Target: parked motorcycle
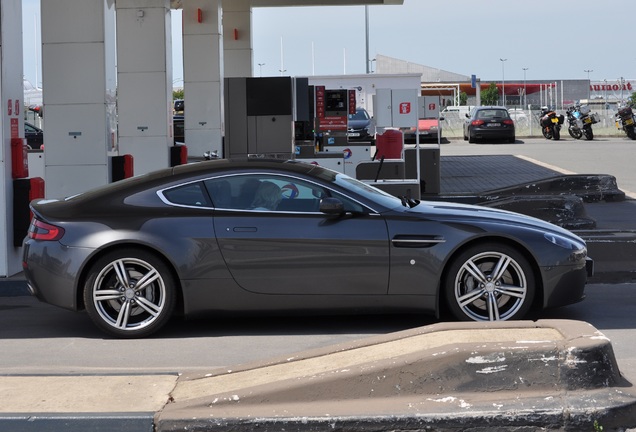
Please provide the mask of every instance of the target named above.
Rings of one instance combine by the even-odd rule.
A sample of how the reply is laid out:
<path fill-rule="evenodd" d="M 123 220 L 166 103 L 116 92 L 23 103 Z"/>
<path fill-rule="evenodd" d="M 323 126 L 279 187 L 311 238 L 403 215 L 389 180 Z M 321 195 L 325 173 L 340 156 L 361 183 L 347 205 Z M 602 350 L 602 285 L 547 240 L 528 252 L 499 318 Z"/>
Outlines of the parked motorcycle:
<path fill-rule="evenodd" d="M 620 108 L 618 112 L 615 116 L 615 120 L 616 126 L 619 130 L 623 130 L 631 140 L 636 140 L 636 132 L 635 128 L 636 124 L 636 119 L 631 105 L 627 105 L 627 106 Z"/>
<path fill-rule="evenodd" d="M 560 132 L 561 126 L 564 122 L 564 115 L 558 115 L 555 111 L 550 109 L 547 107 L 542 107 L 539 121 L 541 126 L 543 135 L 547 139 L 560 140 Z"/>
<path fill-rule="evenodd" d="M 588 140 L 593 140 L 593 135 L 592 124 L 598 123 L 600 120 L 599 114 L 595 113 L 591 114 L 588 105 L 573 105 L 567 109 L 568 131 L 571 136 L 576 139 L 580 139 L 583 135 Z"/>

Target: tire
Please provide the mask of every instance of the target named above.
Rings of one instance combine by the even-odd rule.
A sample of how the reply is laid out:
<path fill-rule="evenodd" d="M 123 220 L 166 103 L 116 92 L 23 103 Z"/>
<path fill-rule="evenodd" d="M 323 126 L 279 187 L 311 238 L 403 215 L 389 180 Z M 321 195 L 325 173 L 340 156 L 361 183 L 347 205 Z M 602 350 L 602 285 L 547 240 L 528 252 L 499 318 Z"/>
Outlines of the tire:
<path fill-rule="evenodd" d="M 471 143 L 475 143 L 476 141 L 476 140 L 473 135 L 472 135 L 469 130 L 468 135 L 468 142 Z"/>
<path fill-rule="evenodd" d="M 444 281 L 445 296 L 451 312 L 458 320 L 467 321 L 471 320 L 478 321 L 511 320 L 523 318 L 531 308 L 534 299 L 536 288 L 534 276 L 529 262 L 514 248 L 499 243 L 486 243 L 470 247 L 455 258 L 450 265 Z M 495 272 L 498 264 L 502 264 L 502 270 Z M 499 272 L 499 276 L 492 275 Z"/>
<path fill-rule="evenodd" d="M 552 134 L 553 141 L 554 140 L 559 140 L 560 138 L 560 131 L 558 127 L 553 127 Z"/>
<path fill-rule="evenodd" d="M 593 135 L 593 131 L 591 127 L 592 126 L 589 126 L 584 128 L 583 133 L 586 139 L 589 140 L 593 140 L 594 136 Z"/>
<path fill-rule="evenodd" d="M 514 144 L 516 142 L 516 138 L 514 137 L 512 137 L 508 139 L 508 142 L 512 144 Z"/>
<path fill-rule="evenodd" d="M 552 139 L 552 135 L 551 130 L 549 127 L 542 127 L 542 132 L 543 136 L 547 139 Z"/>
<path fill-rule="evenodd" d="M 128 248 L 111 252 L 98 259 L 90 268 L 83 293 L 85 306 L 89 316 L 96 326 L 110 335 L 122 338 L 139 338 L 148 336 L 163 327 L 172 315 L 175 306 L 176 284 L 171 272 L 164 262 L 151 253 L 138 249 Z"/>
<path fill-rule="evenodd" d="M 569 127 L 568 130 L 569 133 L 572 138 L 577 139 L 577 140 L 581 138 L 583 134 L 580 129 L 574 129 Z"/>
<path fill-rule="evenodd" d="M 626 133 L 629 138 L 633 140 L 636 140 L 636 131 L 633 126 L 631 126 L 626 129 Z"/>

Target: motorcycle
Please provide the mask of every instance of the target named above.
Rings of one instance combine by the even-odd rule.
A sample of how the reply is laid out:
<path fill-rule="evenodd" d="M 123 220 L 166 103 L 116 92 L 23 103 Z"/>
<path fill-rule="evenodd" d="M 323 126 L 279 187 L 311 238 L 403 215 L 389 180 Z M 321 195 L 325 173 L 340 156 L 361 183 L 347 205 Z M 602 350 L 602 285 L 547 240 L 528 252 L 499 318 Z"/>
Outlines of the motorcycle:
<path fill-rule="evenodd" d="M 561 126 L 564 122 L 564 115 L 558 115 L 555 111 L 550 109 L 547 107 L 542 107 L 540 116 L 539 120 L 543 135 L 547 139 L 560 140 L 560 132 Z"/>
<path fill-rule="evenodd" d="M 627 105 L 627 106 L 620 108 L 617 114 L 615 114 L 615 122 L 617 129 L 624 131 L 630 139 L 635 140 L 636 138 L 636 132 L 635 128 L 636 124 L 636 120 L 634 116 L 633 110 L 631 105 Z"/>
<path fill-rule="evenodd" d="M 599 114 L 595 113 L 591 114 L 588 105 L 575 105 L 568 108 L 566 112 L 568 123 L 568 131 L 571 137 L 579 140 L 583 135 L 588 140 L 593 140 L 593 135 L 592 124 L 598 123 L 600 120 Z"/>

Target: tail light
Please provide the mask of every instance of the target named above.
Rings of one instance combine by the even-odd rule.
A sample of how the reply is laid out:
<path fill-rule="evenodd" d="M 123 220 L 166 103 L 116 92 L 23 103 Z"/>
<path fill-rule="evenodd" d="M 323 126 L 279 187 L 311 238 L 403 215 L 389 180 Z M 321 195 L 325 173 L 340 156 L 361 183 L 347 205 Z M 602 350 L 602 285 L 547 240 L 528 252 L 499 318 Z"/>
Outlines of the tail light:
<path fill-rule="evenodd" d="M 36 217 L 34 217 L 31 222 L 28 232 L 28 237 L 35 240 L 46 241 L 56 241 L 62 238 L 64 234 L 64 229 L 60 227 L 47 223 L 41 220 Z"/>
<path fill-rule="evenodd" d="M 471 123 L 471 125 L 475 126 L 479 126 L 484 124 L 485 122 L 482 120 L 473 120 Z"/>
<path fill-rule="evenodd" d="M 503 124 L 510 125 L 514 125 L 514 123 L 512 119 L 505 119 L 503 122 Z"/>

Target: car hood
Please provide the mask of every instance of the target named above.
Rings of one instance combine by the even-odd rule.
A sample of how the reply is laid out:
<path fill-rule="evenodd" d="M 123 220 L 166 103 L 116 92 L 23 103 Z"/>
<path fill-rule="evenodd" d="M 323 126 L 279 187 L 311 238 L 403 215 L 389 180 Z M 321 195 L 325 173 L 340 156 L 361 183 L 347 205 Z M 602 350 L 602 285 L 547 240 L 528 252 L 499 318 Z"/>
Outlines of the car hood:
<path fill-rule="evenodd" d="M 458 222 L 465 221 L 515 225 L 537 230 L 542 230 L 560 234 L 569 238 L 576 239 L 582 243 L 584 243 L 580 238 L 571 232 L 561 227 L 537 218 L 510 211 L 474 205 L 444 202 L 424 201 L 412 208 L 403 210 L 406 212 L 411 213 L 421 214 L 423 218 L 450 221 L 456 220 Z"/>
<path fill-rule="evenodd" d="M 354 129 L 361 129 L 366 127 L 370 125 L 370 120 L 349 120 L 348 123 L 348 127 Z"/>

